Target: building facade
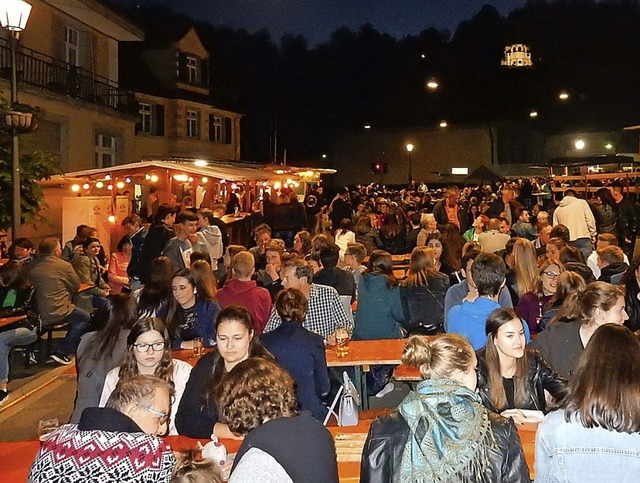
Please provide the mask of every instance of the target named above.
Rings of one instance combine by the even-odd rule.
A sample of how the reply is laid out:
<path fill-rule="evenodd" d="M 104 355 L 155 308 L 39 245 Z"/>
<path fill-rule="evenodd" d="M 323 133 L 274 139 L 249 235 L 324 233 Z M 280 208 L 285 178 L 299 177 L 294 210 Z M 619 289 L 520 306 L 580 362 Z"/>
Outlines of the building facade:
<path fill-rule="evenodd" d="M 132 94 L 119 87 L 118 43 L 124 41 L 142 41 L 142 31 L 99 1 L 93 0 L 31 0 L 32 10 L 26 29 L 21 34 L 17 52 L 18 102 L 41 108 L 38 130 L 20 137 L 21 151 L 43 150 L 59 154 L 63 171 L 119 163 L 133 156 L 137 104 Z M 10 53 L 6 32 L 2 32 L 0 39 L 0 87 L 7 98 L 9 93 Z"/>
<path fill-rule="evenodd" d="M 185 33 L 178 33 L 173 41 L 170 34 L 158 39 L 152 37 L 141 43 L 126 43 L 121 46 L 120 68 L 122 85 L 135 92 L 138 109 L 134 154 L 136 159 L 148 159 L 173 157 L 212 160 L 240 160 L 240 114 L 213 106 L 210 96 L 210 64 L 209 53 L 201 41 L 195 29 L 191 28 Z"/>

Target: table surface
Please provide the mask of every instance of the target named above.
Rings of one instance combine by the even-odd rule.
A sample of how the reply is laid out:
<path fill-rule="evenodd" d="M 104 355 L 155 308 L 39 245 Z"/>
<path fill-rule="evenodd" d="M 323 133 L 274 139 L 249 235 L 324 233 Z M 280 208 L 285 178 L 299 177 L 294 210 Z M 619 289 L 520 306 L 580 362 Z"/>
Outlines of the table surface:
<path fill-rule="evenodd" d="M 394 371 L 393 378 L 399 381 L 420 381 L 422 378 L 419 369 L 415 367 L 403 364 L 399 364 Z"/>
<path fill-rule="evenodd" d="M 382 365 L 397 365 L 401 363 L 402 354 L 406 340 L 404 339 L 386 339 L 382 340 L 350 341 L 350 353 L 343 357 L 338 358 L 334 347 L 326 347 L 327 366 L 332 367 L 357 366 Z"/>
<path fill-rule="evenodd" d="M 22 315 L 18 316 L 6 317 L 0 318 L 0 328 L 4 327 L 23 320 L 27 318 L 27 315 Z"/>
<path fill-rule="evenodd" d="M 83 292 L 95 287 L 95 284 L 89 284 L 83 283 L 85 284 L 81 284 L 79 289 L 78 292 L 79 293 Z"/>
<path fill-rule="evenodd" d="M 2 468 L 2 480 L 9 482 L 27 481 L 29 469 L 39 448 L 39 441 L 10 442 L 0 443 L 0 468 Z M 532 479 L 534 478 L 535 436 L 537 424 L 526 424 L 518 427 L 518 432 L 520 436 L 526 460 L 529 467 Z M 339 477 L 341 483 L 354 483 L 359 482 L 360 462 L 352 461 L 339 461 L 338 466 Z M 183 436 L 170 436 L 164 439 L 175 452 L 196 447 L 199 440 L 204 446 L 209 440 L 194 439 Z M 335 441 L 340 435 L 362 434 L 367 435 L 372 420 L 363 420 L 359 425 L 352 427 L 328 427 Z M 236 453 L 242 441 L 225 439 L 221 441 L 230 453 Z M 342 457 L 338 453 L 338 460 Z"/>
<path fill-rule="evenodd" d="M 172 358 L 180 360 L 189 363 L 193 368 L 201 357 L 194 356 L 192 349 L 179 349 L 177 350 L 172 350 Z M 217 349 L 214 348 L 204 348 L 204 354 L 211 352 Z"/>

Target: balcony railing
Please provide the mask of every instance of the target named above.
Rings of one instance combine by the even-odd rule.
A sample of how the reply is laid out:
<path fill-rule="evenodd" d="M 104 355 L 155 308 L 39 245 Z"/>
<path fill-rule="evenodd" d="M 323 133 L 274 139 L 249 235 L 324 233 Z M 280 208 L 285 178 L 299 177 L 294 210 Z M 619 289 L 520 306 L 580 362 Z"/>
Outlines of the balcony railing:
<path fill-rule="evenodd" d="M 87 71 L 81 67 L 71 65 L 40 53 L 18 46 L 16 56 L 17 76 L 18 82 L 41 88 L 52 92 L 97 105 L 107 107 L 121 112 L 133 114 L 137 113 L 137 105 L 133 93 L 127 91 L 119 90 L 110 80 Z M 11 70 L 10 49 L 6 39 L 0 39 L 0 78 L 9 79 Z"/>

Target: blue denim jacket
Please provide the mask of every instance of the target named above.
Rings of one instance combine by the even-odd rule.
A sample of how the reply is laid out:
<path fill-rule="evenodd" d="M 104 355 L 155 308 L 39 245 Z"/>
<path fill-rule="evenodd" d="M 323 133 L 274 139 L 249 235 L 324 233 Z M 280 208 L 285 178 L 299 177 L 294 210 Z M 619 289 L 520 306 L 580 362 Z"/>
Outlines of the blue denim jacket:
<path fill-rule="evenodd" d="M 640 473 L 640 433 L 631 434 L 612 431 L 601 428 L 586 428 L 573 416 L 569 422 L 565 422 L 564 411 L 556 411 L 547 415 L 537 430 L 535 462 L 536 483 L 575 482 L 621 483 L 638 481 Z"/>

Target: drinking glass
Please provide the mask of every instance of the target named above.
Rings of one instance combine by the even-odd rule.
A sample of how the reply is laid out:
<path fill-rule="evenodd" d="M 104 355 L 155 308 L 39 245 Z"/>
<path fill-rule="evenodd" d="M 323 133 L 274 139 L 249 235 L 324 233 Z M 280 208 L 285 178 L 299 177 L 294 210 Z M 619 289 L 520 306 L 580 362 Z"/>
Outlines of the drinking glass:
<path fill-rule="evenodd" d="M 193 339 L 193 356 L 196 357 L 201 357 L 204 353 L 204 346 L 203 339 L 199 337 Z"/>
<path fill-rule="evenodd" d="M 44 419 L 39 421 L 38 428 L 38 433 L 39 441 L 42 443 L 48 440 L 55 431 L 59 428 L 60 424 L 58 418 L 52 418 L 48 419 Z"/>
<path fill-rule="evenodd" d="M 336 353 L 337 357 L 343 357 L 347 356 L 350 352 L 350 343 L 351 335 L 348 329 L 343 327 L 344 328 L 338 328 L 335 333 L 336 341 Z"/>

